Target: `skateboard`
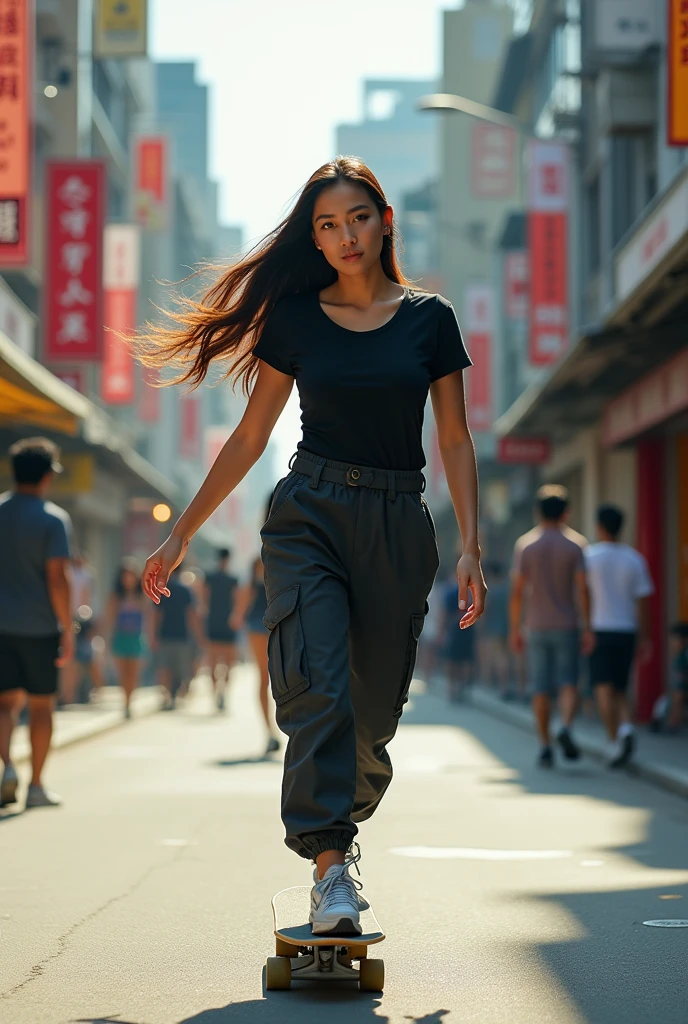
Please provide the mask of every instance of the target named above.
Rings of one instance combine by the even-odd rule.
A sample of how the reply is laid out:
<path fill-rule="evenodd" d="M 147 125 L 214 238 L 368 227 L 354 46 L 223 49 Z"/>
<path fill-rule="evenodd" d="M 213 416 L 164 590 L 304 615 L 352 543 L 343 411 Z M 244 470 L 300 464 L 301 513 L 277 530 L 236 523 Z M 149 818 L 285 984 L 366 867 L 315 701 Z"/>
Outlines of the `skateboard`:
<path fill-rule="evenodd" d="M 292 980 L 313 980 L 317 981 L 348 980 L 357 982 L 361 991 L 382 992 L 384 985 L 384 962 L 380 959 L 368 959 L 368 947 L 385 939 L 371 906 L 363 901 L 360 920 L 363 931 L 361 935 L 314 935 L 308 921 L 310 905 L 310 888 L 306 886 L 286 888 L 272 898 L 272 905 L 276 943 L 276 956 L 268 958 L 266 965 L 266 989 L 271 990 L 289 990 Z M 358 961 L 358 968 L 353 966 L 352 961 Z"/>

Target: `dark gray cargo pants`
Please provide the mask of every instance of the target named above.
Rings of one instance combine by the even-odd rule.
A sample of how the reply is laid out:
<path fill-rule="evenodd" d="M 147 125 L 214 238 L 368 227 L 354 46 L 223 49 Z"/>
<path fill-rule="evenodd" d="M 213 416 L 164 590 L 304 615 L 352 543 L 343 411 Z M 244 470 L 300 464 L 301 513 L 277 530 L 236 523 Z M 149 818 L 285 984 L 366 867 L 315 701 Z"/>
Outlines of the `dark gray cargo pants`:
<path fill-rule="evenodd" d="M 288 736 L 282 793 L 282 811 L 287 846 L 305 858 L 314 858 L 325 849 L 347 849 L 358 830 L 354 823 L 371 817 L 391 780 L 392 766 L 385 747 L 393 737 L 408 694 L 429 593 L 439 565 L 431 512 L 421 497 L 423 478 L 419 472 L 389 472 L 324 460 L 300 451 L 291 473 L 277 485 L 262 535 L 268 605 L 264 621 L 269 630 L 269 666 L 279 728 Z"/>

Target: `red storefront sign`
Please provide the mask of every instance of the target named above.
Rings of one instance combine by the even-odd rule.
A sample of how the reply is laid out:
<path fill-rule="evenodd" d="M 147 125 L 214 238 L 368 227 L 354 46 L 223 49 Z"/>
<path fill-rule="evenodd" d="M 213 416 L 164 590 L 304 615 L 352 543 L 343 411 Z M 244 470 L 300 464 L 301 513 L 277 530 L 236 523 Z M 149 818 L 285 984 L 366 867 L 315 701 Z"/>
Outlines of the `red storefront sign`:
<path fill-rule="evenodd" d="M 196 459 L 200 454 L 201 424 L 199 396 L 192 394 L 182 395 L 179 402 L 180 420 L 179 453 L 181 457 Z"/>
<path fill-rule="evenodd" d="M 551 445 L 549 439 L 545 437 L 525 437 L 509 436 L 498 439 L 497 459 L 501 464 L 540 465 L 548 462 L 551 457 Z"/>
<path fill-rule="evenodd" d="M 135 221 L 148 231 L 161 231 L 166 227 L 168 216 L 168 142 L 166 136 L 142 137 L 135 138 L 134 147 L 134 167 L 133 212 Z"/>
<path fill-rule="evenodd" d="M 160 415 L 160 389 L 156 385 L 158 381 L 157 371 L 150 367 L 142 366 L 141 371 L 140 387 L 137 405 L 137 411 L 139 420 L 144 423 L 153 423 L 158 422 Z"/>
<path fill-rule="evenodd" d="M 611 401 L 604 410 L 602 432 L 604 445 L 611 447 L 633 438 L 675 415 L 688 409 L 688 348 L 684 350 Z"/>
<path fill-rule="evenodd" d="M 472 129 L 472 195 L 477 198 L 507 198 L 513 195 L 515 187 L 515 172 L 516 134 L 514 130 L 506 127 L 484 123 L 475 123 Z"/>
<path fill-rule="evenodd" d="M 135 332 L 137 320 L 137 294 L 140 271 L 139 242 L 139 229 L 137 225 L 111 224 L 105 228 L 104 255 L 104 316 L 105 330 L 103 342 L 104 351 L 101 384 L 102 399 L 109 404 L 132 404 L 135 396 L 135 370 L 131 351 L 124 336 Z"/>
<path fill-rule="evenodd" d="M 528 144 L 528 188 L 529 210 L 528 222 L 530 279 L 530 317 L 529 350 L 530 362 L 535 365 L 545 365 L 557 362 L 566 350 L 568 343 L 568 152 L 566 146 L 559 143 L 530 140 Z"/>
<path fill-rule="evenodd" d="M 506 318 L 512 320 L 524 320 L 528 318 L 530 290 L 528 256 L 527 251 L 510 251 L 505 254 L 504 261 L 504 309 Z"/>
<path fill-rule="evenodd" d="M 32 130 L 32 105 L 33 88 L 32 59 L 34 47 L 34 12 L 31 0 L 0 0 L 0 265 L 10 266 L 23 265 L 29 263 Z"/>
<path fill-rule="evenodd" d="M 45 357 L 48 362 L 69 361 L 98 361 L 102 351 L 102 263 L 105 168 L 101 161 L 49 162 L 46 168 L 47 217 L 45 328 Z"/>
<path fill-rule="evenodd" d="M 486 431 L 491 429 L 493 420 L 492 411 L 492 348 L 494 325 L 494 295 L 492 286 L 485 284 L 472 284 L 467 286 L 465 294 L 465 322 L 467 334 L 467 349 L 473 364 L 466 376 L 466 394 L 468 421 L 471 428 L 477 431 Z"/>

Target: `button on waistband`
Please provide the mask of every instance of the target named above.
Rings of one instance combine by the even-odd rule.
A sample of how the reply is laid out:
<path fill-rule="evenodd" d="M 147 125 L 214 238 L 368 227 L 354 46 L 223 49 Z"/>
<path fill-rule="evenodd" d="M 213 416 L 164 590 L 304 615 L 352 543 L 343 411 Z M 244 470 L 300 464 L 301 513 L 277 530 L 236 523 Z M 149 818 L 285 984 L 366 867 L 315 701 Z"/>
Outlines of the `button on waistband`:
<path fill-rule="evenodd" d="M 347 483 L 352 486 L 356 486 L 361 477 L 361 471 L 354 467 L 348 467 L 346 475 Z"/>

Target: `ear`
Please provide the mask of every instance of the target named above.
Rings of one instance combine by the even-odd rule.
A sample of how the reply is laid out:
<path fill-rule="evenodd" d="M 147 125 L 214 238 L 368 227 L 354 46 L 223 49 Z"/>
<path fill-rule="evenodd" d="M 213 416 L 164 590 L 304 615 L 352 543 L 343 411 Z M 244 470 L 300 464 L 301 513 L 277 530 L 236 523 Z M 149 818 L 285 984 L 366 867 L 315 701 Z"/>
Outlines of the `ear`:
<path fill-rule="evenodd" d="M 312 238 L 316 248 L 320 251 L 322 251 L 322 250 L 315 237 L 315 234 L 312 230 Z"/>
<path fill-rule="evenodd" d="M 388 206 L 383 215 L 382 219 L 383 229 L 383 233 L 387 235 L 391 235 L 393 224 L 393 207 Z"/>

